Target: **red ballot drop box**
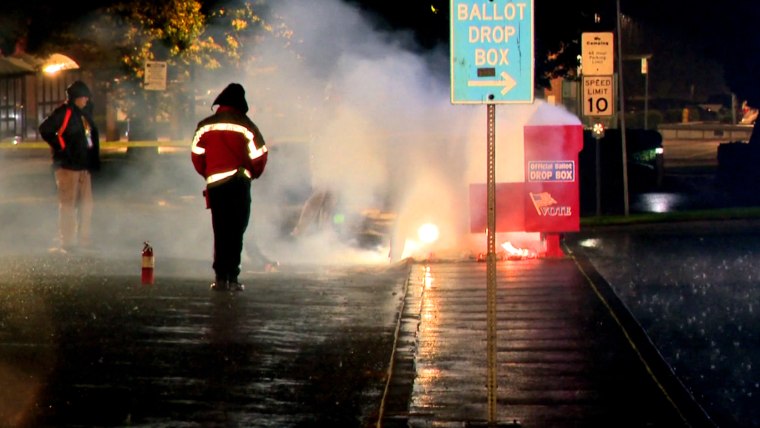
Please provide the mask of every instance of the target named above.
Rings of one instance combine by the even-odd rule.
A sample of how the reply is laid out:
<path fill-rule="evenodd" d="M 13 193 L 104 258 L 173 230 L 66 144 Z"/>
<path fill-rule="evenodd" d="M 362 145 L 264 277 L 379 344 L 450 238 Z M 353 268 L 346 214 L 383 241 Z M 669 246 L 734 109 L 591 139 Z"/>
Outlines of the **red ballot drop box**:
<path fill-rule="evenodd" d="M 559 246 L 559 233 L 580 230 L 580 210 L 578 160 L 578 155 L 583 145 L 583 130 L 581 125 L 526 125 L 524 129 L 524 183 L 495 183 L 496 232 L 540 232 L 546 241 L 546 256 L 555 257 L 564 255 Z M 472 233 L 485 233 L 487 226 L 487 187 L 485 183 L 475 183 L 470 185 L 470 228 Z"/>

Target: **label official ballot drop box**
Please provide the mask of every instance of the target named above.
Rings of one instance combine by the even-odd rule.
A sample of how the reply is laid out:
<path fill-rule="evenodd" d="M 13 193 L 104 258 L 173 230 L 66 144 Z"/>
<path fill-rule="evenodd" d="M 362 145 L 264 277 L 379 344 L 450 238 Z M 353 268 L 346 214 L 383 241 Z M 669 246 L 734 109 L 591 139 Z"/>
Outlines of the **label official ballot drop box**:
<path fill-rule="evenodd" d="M 546 257 L 559 257 L 564 256 L 559 244 L 560 233 L 580 231 L 580 211 L 578 157 L 583 145 L 583 129 L 581 125 L 526 125 L 524 129 L 524 182 L 512 183 L 495 183 L 496 232 L 540 232 L 546 241 Z M 482 183 L 470 184 L 470 217 L 471 233 L 484 233 L 487 227 L 487 185 Z"/>

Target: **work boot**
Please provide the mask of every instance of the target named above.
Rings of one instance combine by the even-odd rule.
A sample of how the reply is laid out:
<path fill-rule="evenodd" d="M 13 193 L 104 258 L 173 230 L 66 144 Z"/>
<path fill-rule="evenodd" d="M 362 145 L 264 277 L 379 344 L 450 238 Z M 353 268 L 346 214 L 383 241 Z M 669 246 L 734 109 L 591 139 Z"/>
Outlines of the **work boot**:
<path fill-rule="evenodd" d="M 244 291 L 245 286 L 243 284 L 239 283 L 237 279 L 233 279 L 235 280 L 230 280 L 228 283 L 228 287 L 229 291 L 237 292 L 241 292 Z"/>
<path fill-rule="evenodd" d="M 214 291 L 227 291 L 230 289 L 228 281 L 223 279 L 217 278 L 215 282 L 211 283 L 210 289 Z"/>

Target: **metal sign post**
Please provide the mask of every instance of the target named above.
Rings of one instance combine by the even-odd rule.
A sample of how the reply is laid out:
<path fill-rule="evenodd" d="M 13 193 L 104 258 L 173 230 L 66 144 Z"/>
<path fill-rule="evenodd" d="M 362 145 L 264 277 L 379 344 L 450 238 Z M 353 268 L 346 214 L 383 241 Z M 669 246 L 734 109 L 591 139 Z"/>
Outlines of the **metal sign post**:
<path fill-rule="evenodd" d="M 600 142 L 604 135 L 604 125 L 598 122 L 593 125 L 592 134 L 595 140 L 595 173 L 596 195 L 596 216 L 601 216 L 601 173 L 600 150 Z"/>
<path fill-rule="evenodd" d="M 583 116 L 596 118 L 603 117 L 607 118 L 613 116 L 615 112 L 614 87 L 614 34 L 610 32 L 591 32 L 582 34 L 582 66 Z M 595 140 L 595 174 L 596 196 L 596 216 L 601 216 L 601 181 L 600 142 L 604 134 L 604 125 L 600 122 L 594 122 L 592 129 L 592 134 Z"/>
<path fill-rule="evenodd" d="M 488 424 L 496 424 L 497 355 L 496 336 L 496 254 L 495 127 L 495 103 L 532 103 L 534 86 L 533 25 L 533 1 L 492 0 L 488 2 L 473 0 L 451 0 L 450 6 L 451 54 L 451 103 L 456 104 L 487 104 L 487 110 L 487 279 L 487 354 Z"/>
<path fill-rule="evenodd" d="M 487 104 L 487 111 L 487 230 L 487 336 L 487 356 L 488 374 L 487 378 L 488 400 L 488 422 L 495 422 L 496 418 L 495 412 L 496 404 L 497 376 L 496 341 L 497 334 L 496 321 L 496 257 L 495 234 L 496 230 L 495 189 L 495 104 Z"/>

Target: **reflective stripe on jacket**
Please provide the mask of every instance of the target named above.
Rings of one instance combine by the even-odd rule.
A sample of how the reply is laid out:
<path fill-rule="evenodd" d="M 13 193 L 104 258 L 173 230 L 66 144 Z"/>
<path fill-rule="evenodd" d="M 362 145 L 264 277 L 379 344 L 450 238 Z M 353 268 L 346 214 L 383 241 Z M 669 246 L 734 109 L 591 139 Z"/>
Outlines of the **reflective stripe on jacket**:
<path fill-rule="evenodd" d="M 195 170 L 206 179 L 207 184 L 220 183 L 234 176 L 239 172 L 250 179 L 258 178 L 263 172 L 268 156 L 268 151 L 265 145 L 263 137 L 257 127 L 248 117 L 234 109 L 224 106 L 220 106 L 215 114 L 205 119 L 199 123 L 194 136 L 191 149 L 191 154 Z"/>
<path fill-rule="evenodd" d="M 90 114 L 72 104 L 65 103 L 59 106 L 46 118 L 42 122 L 39 127 L 40 136 L 52 149 L 53 162 L 55 166 L 73 170 L 98 170 L 100 165 L 99 140 L 98 130 Z"/>

